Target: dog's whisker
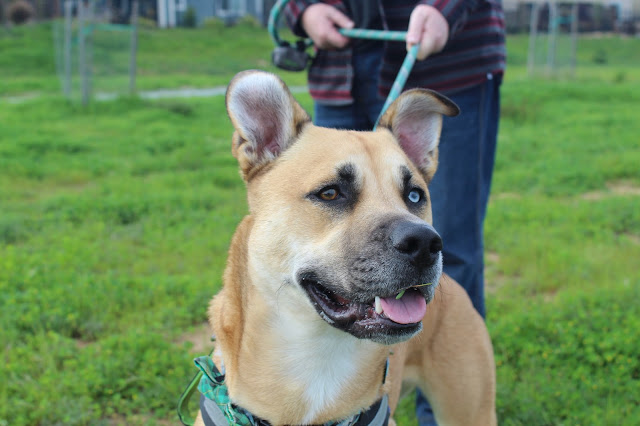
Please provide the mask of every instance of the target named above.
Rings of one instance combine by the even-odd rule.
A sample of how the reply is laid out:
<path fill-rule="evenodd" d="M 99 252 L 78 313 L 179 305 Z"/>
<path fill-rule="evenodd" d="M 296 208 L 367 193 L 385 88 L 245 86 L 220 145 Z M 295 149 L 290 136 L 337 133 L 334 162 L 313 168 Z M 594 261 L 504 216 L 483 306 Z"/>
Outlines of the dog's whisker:
<path fill-rule="evenodd" d="M 280 297 L 281 293 L 287 284 L 287 282 L 283 282 L 278 288 L 276 291 L 275 295 L 276 303 L 276 309 L 279 314 L 280 312 Z"/>

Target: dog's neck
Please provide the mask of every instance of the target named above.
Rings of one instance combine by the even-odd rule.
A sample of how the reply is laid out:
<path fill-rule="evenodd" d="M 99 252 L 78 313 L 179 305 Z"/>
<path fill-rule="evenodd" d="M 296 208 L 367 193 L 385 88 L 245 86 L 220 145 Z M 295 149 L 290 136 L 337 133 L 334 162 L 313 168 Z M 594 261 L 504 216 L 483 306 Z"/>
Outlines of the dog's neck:
<path fill-rule="evenodd" d="M 359 340 L 316 319 L 311 322 L 304 322 L 297 313 L 281 309 L 275 313 L 271 310 L 271 316 L 257 317 L 253 326 L 262 327 L 259 338 L 252 341 L 251 345 L 243 345 L 240 369 L 244 375 L 243 366 L 254 366 L 256 373 L 261 372 L 266 378 L 264 386 L 278 389 L 279 397 L 271 398 L 270 405 L 275 401 L 288 401 L 304 410 L 297 414 L 295 419 L 283 419 L 284 424 L 316 424 L 334 420 L 342 402 L 364 400 L 361 408 L 366 408 L 378 398 L 378 389 L 382 386 L 383 367 L 386 357 L 378 345 L 367 341 Z M 243 392 L 255 387 L 255 382 L 249 382 Z M 340 417 L 354 413 L 349 410 Z M 248 325 L 255 320 L 249 318 Z"/>
<path fill-rule="evenodd" d="M 365 340 L 360 340 L 330 326 L 315 313 L 294 311 L 287 306 L 269 304 L 251 280 L 249 273 L 229 265 L 225 275 L 225 288 L 213 302 L 214 326 L 219 346 L 224 355 L 227 382 L 232 400 L 237 404 L 274 424 L 316 424 L 347 417 L 369 407 L 381 396 L 384 365 L 389 352 L 387 347 Z M 247 248 L 235 246 L 241 251 Z M 240 229 L 242 235 L 247 229 Z"/>

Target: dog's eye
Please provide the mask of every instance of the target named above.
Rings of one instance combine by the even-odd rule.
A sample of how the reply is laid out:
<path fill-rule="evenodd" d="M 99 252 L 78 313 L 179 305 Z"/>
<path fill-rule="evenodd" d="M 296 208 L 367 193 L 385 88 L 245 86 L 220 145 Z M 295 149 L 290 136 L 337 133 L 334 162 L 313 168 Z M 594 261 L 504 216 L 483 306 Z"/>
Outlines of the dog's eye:
<path fill-rule="evenodd" d="M 338 198 L 339 192 L 336 187 L 329 187 L 320 191 L 319 196 L 322 200 L 327 201 L 332 201 Z"/>
<path fill-rule="evenodd" d="M 411 202 L 415 204 L 419 203 L 422 199 L 422 195 L 420 191 L 416 189 L 412 189 L 407 195 L 407 199 Z"/>

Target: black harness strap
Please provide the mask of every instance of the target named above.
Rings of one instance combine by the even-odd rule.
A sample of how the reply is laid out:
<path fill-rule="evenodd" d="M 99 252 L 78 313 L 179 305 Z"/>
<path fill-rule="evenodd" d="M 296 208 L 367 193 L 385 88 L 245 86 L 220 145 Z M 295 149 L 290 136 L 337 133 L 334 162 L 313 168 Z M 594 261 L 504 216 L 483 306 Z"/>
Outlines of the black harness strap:
<path fill-rule="evenodd" d="M 388 426 L 390 415 L 390 408 L 388 402 L 388 396 L 384 395 L 382 399 L 377 402 L 364 412 L 360 416 L 357 422 L 352 426 Z"/>
<path fill-rule="evenodd" d="M 388 426 L 390 415 L 390 409 L 388 403 L 388 396 L 384 394 L 383 398 L 374 404 L 365 411 L 361 413 L 357 421 L 351 426 Z M 203 395 L 200 396 L 200 410 L 205 426 L 229 426 L 228 421 L 216 403 Z M 264 420 L 260 420 L 259 425 L 268 425 Z"/>

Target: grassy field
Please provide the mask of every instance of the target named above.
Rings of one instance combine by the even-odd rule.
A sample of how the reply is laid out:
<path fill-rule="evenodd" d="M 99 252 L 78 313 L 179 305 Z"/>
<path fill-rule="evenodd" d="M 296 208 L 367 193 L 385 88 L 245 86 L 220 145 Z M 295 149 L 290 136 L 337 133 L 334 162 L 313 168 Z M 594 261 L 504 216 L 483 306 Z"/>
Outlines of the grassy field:
<path fill-rule="evenodd" d="M 175 29 L 164 31 L 144 28 L 140 30 L 139 39 L 137 87 L 142 90 L 188 87 L 208 87 L 227 84 L 230 75 L 242 69 L 257 68 L 273 71 L 278 70 L 271 65 L 270 56 L 273 46 L 265 30 L 247 22 L 235 28 L 229 28 L 213 23 L 203 30 Z M 60 93 L 60 82 L 56 73 L 56 55 L 61 53 L 54 48 L 54 23 L 32 27 L 18 27 L 8 32 L 0 31 L 0 96 L 17 95 L 28 93 Z M 577 76 L 579 80 L 595 82 L 608 81 L 640 84 L 640 55 L 637 39 L 585 37 L 579 40 Z M 93 85 L 96 91 L 126 91 L 128 87 L 127 75 L 128 51 L 128 33 L 98 32 L 94 34 L 93 71 Z M 510 73 L 512 79 L 525 78 L 528 46 L 528 37 L 511 35 L 508 40 Z M 288 84 L 301 85 L 306 84 L 305 73 L 278 72 Z M 75 67 L 73 86 L 78 93 L 79 79 Z M 568 48 L 560 43 L 559 55 L 568 54 Z M 282 38 L 294 40 L 283 30 Z M 546 42 L 542 38 L 537 44 L 543 48 Z M 558 62 L 569 63 L 565 57 Z"/>
<path fill-rule="evenodd" d="M 203 325 L 207 302 L 219 287 L 231 232 L 246 211 L 244 188 L 229 150 L 231 130 L 221 98 L 154 101 L 128 99 L 91 104 L 87 110 L 59 98 L 51 54 L 50 26 L 44 25 L 0 34 L 0 96 L 39 92 L 40 97 L 18 103 L 0 102 L 0 345 L 0 425 L 71 424 L 176 424 L 175 401 L 195 371 L 191 359 L 209 350 Z M 498 414 L 502 425 L 640 425 L 640 348 L 636 340 L 640 326 L 640 129 L 640 40 L 610 38 L 584 41 L 584 66 L 575 81 L 525 79 L 523 68 L 524 38 L 509 39 L 510 70 L 503 88 L 502 120 L 494 184 L 486 227 L 488 325 L 495 346 L 498 380 Z M 269 39 L 262 30 L 247 28 L 143 32 L 141 39 L 141 88 L 208 86 L 225 83 L 235 72 L 248 68 L 268 68 Z M 406 399 L 399 414 L 399 425 L 414 425 L 411 399 Z M 587 63 L 601 48 L 609 53 L 609 67 Z M 304 83 L 303 74 L 283 75 L 292 84 Z M 299 95 L 300 101 L 309 108 L 309 96 Z"/>
<path fill-rule="evenodd" d="M 213 23 L 205 29 L 173 29 L 165 32 L 152 29 L 140 29 L 139 36 L 137 87 L 141 90 L 193 87 L 208 87 L 227 84 L 230 77 L 238 70 L 254 68 L 276 71 L 270 60 L 273 43 L 264 29 L 254 26 L 250 21 L 232 29 Z M 0 68 L 3 77 L 0 81 L 0 95 L 17 95 L 27 93 L 61 93 L 60 84 L 56 71 L 56 54 L 61 54 L 54 46 L 54 22 L 27 28 L 15 28 L 9 33 L 0 32 Z M 93 74 L 92 83 L 96 91 L 126 91 L 128 87 L 127 66 L 129 60 L 128 33 L 104 32 L 95 32 L 93 46 Z M 306 85 L 305 73 L 282 72 L 281 74 L 289 84 Z M 81 82 L 74 67 L 73 86 L 77 91 Z"/>

